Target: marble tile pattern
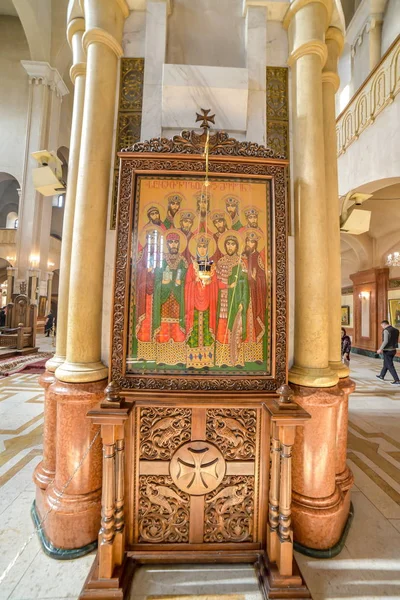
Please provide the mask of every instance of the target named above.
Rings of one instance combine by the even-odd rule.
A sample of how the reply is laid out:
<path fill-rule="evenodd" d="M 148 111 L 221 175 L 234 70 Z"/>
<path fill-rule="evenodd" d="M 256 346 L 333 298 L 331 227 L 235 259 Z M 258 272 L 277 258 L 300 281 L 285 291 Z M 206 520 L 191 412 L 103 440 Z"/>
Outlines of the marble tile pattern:
<path fill-rule="evenodd" d="M 357 390 L 350 398 L 348 463 L 355 476 L 355 485 L 352 493 L 355 515 L 344 549 L 336 558 L 319 560 L 296 554 L 298 563 L 315 600 L 335 600 L 341 598 L 364 600 L 400 599 L 400 390 L 374 378 L 380 369 L 381 361 L 360 356 L 351 356 L 351 375 L 357 385 Z M 37 382 L 37 376 L 20 373 L 0 380 L 0 472 L 0 577 L 34 530 L 29 511 L 34 495 L 32 471 L 40 460 L 43 393 Z M 222 600 L 261 600 L 254 571 L 250 565 L 198 565 L 145 566 L 136 571 L 129 600 L 180 599 L 214 600 L 216 595 Z M 59 600 L 77 598 L 93 560 L 93 554 L 74 561 L 55 561 L 45 556 L 35 535 L 0 585 L 0 600 Z M 3 424 L 3 415 L 7 412 L 7 429 Z"/>
<path fill-rule="evenodd" d="M 162 128 L 193 128 L 196 112 L 200 112 L 200 108 L 212 108 L 212 113 L 216 113 L 215 127 L 232 133 L 246 131 L 247 123 L 248 89 L 248 70 L 241 68 L 165 64 L 163 69 L 162 92 Z"/>

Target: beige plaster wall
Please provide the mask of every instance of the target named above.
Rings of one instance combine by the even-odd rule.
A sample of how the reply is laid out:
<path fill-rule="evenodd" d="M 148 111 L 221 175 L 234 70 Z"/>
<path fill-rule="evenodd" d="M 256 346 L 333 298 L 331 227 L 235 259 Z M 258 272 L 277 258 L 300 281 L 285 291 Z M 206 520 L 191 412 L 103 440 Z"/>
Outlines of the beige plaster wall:
<path fill-rule="evenodd" d="M 400 33 L 400 0 L 389 0 L 387 4 L 385 12 L 383 25 L 382 29 L 381 52 L 382 56 L 384 54 L 395 39 Z"/>
<path fill-rule="evenodd" d="M 174 0 L 172 13 L 168 20 L 167 49 L 166 63 L 179 64 L 236 67 L 245 67 L 245 19 L 242 15 L 242 0 L 184 0 Z"/>
<path fill-rule="evenodd" d="M 30 60 L 30 54 L 28 44 L 20 20 L 16 17 L 0 15 L 0 133 L 0 170 L 12 174 L 21 183 L 23 170 L 27 112 L 29 83 L 27 74 L 20 63 L 21 59 Z"/>

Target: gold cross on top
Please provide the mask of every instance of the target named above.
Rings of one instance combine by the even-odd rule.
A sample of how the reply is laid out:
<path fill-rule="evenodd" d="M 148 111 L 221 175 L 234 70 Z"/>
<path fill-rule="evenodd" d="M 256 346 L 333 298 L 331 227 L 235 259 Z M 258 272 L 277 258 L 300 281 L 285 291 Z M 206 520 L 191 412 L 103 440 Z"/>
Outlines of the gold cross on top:
<path fill-rule="evenodd" d="M 203 114 L 196 113 L 196 122 L 201 121 L 202 121 L 200 127 L 205 129 L 209 129 L 210 127 L 209 122 L 215 124 L 215 114 L 211 115 L 208 114 L 211 112 L 211 108 L 206 110 L 201 108 L 202 109 L 200 109 Z"/>

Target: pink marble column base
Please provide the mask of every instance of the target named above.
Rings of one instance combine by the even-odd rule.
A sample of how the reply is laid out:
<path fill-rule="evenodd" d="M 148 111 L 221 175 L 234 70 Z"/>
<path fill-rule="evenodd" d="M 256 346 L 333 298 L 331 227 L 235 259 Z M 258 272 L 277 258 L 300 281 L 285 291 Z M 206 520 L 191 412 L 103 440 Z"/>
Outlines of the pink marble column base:
<path fill-rule="evenodd" d="M 54 372 L 46 371 L 39 379 L 39 383 L 44 389 L 44 416 L 43 439 L 43 460 L 36 466 L 33 476 L 33 480 L 37 487 L 37 493 L 41 490 L 45 490 L 55 477 L 56 447 L 56 425 L 57 407 L 54 396 L 49 389 L 56 380 Z"/>
<path fill-rule="evenodd" d="M 104 391 L 108 380 L 85 384 L 69 384 L 57 380 L 49 388 L 57 403 L 56 468 L 55 480 L 42 494 L 37 496 L 37 511 L 40 519 L 45 519 L 43 527 L 46 537 L 56 548 L 73 549 L 80 548 L 89 544 L 97 539 L 100 523 L 102 471 L 102 442 L 99 434 L 83 462 L 81 461 L 99 429 L 98 426 L 93 426 L 86 413 L 104 399 Z"/>

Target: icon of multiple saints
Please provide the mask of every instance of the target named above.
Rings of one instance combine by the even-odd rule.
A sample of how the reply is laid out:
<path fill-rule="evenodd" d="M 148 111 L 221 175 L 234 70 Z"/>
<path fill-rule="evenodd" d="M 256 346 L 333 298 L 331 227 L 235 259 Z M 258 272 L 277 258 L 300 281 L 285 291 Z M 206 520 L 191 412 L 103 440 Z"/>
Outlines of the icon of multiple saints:
<path fill-rule="evenodd" d="M 262 212 L 266 224 L 266 212 L 253 205 L 241 206 L 241 196 L 229 194 L 219 201 L 221 209 L 212 209 L 213 193 L 204 188 L 188 198 L 179 192 L 169 192 L 162 202 L 149 202 L 143 209 L 147 222 L 138 233 L 135 284 L 135 297 L 132 336 L 132 363 L 162 368 L 181 366 L 186 369 L 244 368 L 266 368 L 268 327 L 267 292 L 265 233 L 258 223 Z"/>

